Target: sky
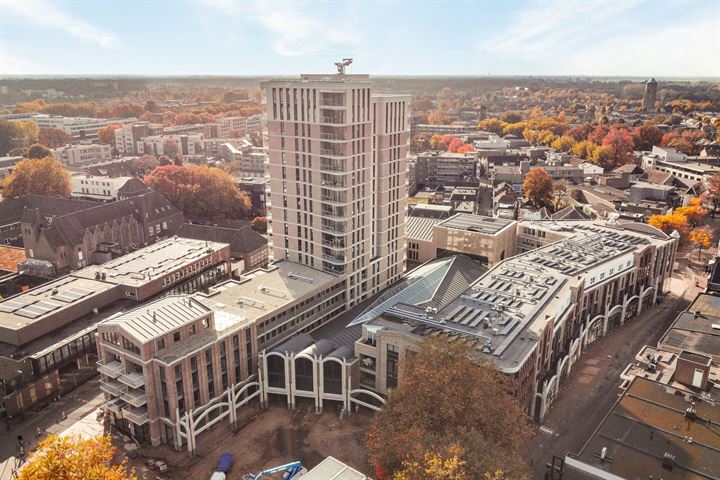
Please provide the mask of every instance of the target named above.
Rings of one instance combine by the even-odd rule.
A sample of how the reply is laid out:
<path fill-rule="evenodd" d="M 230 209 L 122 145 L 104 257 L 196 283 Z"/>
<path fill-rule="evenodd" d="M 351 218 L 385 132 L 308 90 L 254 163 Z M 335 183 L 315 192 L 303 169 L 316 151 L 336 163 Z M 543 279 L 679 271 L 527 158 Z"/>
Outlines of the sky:
<path fill-rule="evenodd" d="M 565 75 L 655 77 L 709 77 L 720 80 L 720 0 L 500 0 L 452 1 L 432 0 L 316 1 L 208 0 L 0 0 L 0 74 L 126 75 L 291 75 L 334 71 L 333 62 L 349 56 L 354 59 L 351 72 L 384 75 Z"/>

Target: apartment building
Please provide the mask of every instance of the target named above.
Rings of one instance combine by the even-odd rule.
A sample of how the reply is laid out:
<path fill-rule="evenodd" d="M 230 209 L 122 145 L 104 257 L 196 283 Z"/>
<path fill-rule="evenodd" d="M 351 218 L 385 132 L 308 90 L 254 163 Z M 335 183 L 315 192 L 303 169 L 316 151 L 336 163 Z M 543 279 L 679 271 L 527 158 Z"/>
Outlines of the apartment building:
<path fill-rule="evenodd" d="M 118 200 L 123 187 L 129 182 L 138 182 L 143 188 L 144 186 L 141 181 L 131 177 L 102 177 L 79 173 L 71 175 L 72 185 L 71 197 L 92 200 L 110 202 Z"/>
<path fill-rule="evenodd" d="M 246 117 L 227 117 L 218 119 L 211 123 L 205 124 L 203 133 L 206 138 L 238 138 L 243 137 L 252 133 L 259 133 L 262 129 L 262 114 Z"/>
<path fill-rule="evenodd" d="M 161 134 L 163 130 L 163 125 L 158 123 L 154 123 L 143 121 L 141 122 L 135 122 L 121 127 L 114 131 L 115 139 L 115 147 L 118 152 L 125 155 L 134 155 L 138 153 L 138 143 L 142 138 Z"/>
<path fill-rule="evenodd" d="M 115 315 L 98 324 L 98 368 L 101 375 L 101 389 L 107 394 L 105 407 L 110 413 L 113 424 L 132 433 L 138 440 L 153 444 L 168 443 L 179 449 L 185 445 L 191 453 L 197 448 L 197 435 L 227 417 L 233 428 L 238 408 L 255 398 L 266 398 L 255 378 L 259 349 L 271 348 L 296 333 L 303 335 L 319 327 L 345 309 L 345 288 L 342 279 L 303 265 L 282 261 L 267 268 L 253 271 L 237 280 L 230 280 L 193 296 L 169 296 L 137 309 Z"/>
<path fill-rule="evenodd" d="M 99 266 L 88 267 L 19 294 L 0 301 L 0 376 L 4 381 L 0 388 L 0 402 L 11 416 L 59 391 L 61 371 L 74 365 L 89 366 L 94 360 L 96 348 L 94 335 L 97 323 L 118 311 L 123 311 L 162 293 L 192 293 L 229 278 L 230 266 L 229 245 L 181 238 L 171 238 Z"/>
<path fill-rule="evenodd" d="M 344 356 L 349 376 L 342 385 L 352 385 L 343 398 L 346 409 L 355 404 L 380 409 L 386 395 L 402 379 L 402 359 L 418 349 L 424 337 L 442 333 L 472 346 L 513 380 L 516 399 L 539 423 L 558 394 L 560 386 L 587 345 L 612 330 L 621 327 L 645 309 L 650 308 L 667 288 L 677 248 L 677 239 L 645 224 L 566 221 L 563 239 L 501 261 L 488 271 L 477 259 L 463 255 L 440 258 L 419 267 L 361 311 L 351 313 L 349 329 L 363 326 L 354 345 L 354 356 Z M 264 384 L 280 375 L 293 375 L 289 368 L 301 352 L 318 349 L 324 340 L 292 339 L 259 355 L 266 360 L 272 355 L 284 358 L 285 362 L 262 362 Z M 289 398 L 297 394 L 289 386 L 267 392 Z M 321 385 L 324 379 L 316 374 L 315 385 Z"/>
<path fill-rule="evenodd" d="M 204 149 L 204 140 L 202 134 L 194 133 L 187 134 L 167 135 L 157 135 L 144 137 L 136 142 L 137 150 L 137 154 L 151 154 L 156 156 L 167 155 L 165 149 L 168 144 L 174 144 L 177 152 L 183 155 L 199 155 L 203 153 Z"/>
<path fill-rule="evenodd" d="M 476 152 L 460 153 L 429 151 L 417 155 L 415 163 L 415 174 L 416 182 L 425 186 L 452 185 L 477 185 L 478 179 L 478 161 Z"/>
<path fill-rule="evenodd" d="M 66 117 L 58 115 L 40 114 L 13 114 L 4 117 L 10 121 L 23 121 L 30 120 L 35 122 L 39 128 L 54 128 L 62 130 L 72 137 L 77 140 L 96 138 L 100 129 L 109 125 L 130 123 L 137 120 L 133 118 L 123 119 L 103 119 L 83 117 Z"/>
<path fill-rule="evenodd" d="M 64 165 L 71 166 L 75 166 L 90 165 L 110 161 L 112 158 L 112 153 L 110 145 L 100 144 L 76 144 L 57 148 L 52 150 L 53 157 Z"/>
<path fill-rule="evenodd" d="M 403 271 L 405 165 L 409 140 L 409 95 L 380 95 L 373 93 L 373 85 L 368 75 L 331 75 L 303 75 L 297 80 L 275 80 L 262 83 L 267 123 L 265 144 L 267 148 L 270 198 L 268 204 L 272 255 L 275 260 L 285 259 L 346 278 L 348 307 L 355 304 L 398 280 Z"/>

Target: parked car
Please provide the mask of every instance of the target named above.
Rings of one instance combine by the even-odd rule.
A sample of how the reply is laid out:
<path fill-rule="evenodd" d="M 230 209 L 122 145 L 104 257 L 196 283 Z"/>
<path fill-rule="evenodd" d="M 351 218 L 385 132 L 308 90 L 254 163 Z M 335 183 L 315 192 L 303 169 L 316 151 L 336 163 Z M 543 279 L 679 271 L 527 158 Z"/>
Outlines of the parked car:
<path fill-rule="evenodd" d="M 210 480 L 226 480 L 226 474 L 222 472 L 218 472 L 216 471 L 211 475 Z"/>
<path fill-rule="evenodd" d="M 231 453 L 226 452 L 221 455 L 216 468 L 216 472 L 226 473 L 230 471 L 232 465 L 232 461 L 233 457 Z"/>

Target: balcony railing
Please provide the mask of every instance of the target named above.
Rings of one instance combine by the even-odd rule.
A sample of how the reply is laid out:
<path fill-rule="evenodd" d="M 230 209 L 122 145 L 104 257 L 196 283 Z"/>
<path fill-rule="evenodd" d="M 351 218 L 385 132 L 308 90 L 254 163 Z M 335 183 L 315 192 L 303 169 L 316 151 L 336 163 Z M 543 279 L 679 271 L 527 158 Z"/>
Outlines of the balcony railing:
<path fill-rule="evenodd" d="M 343 221 L 347 219 L 343 212 L 339 212 L 331 210 L 323 210 L 322 209 L 321 214 L 324 218 L 335 219 L 333 220 Z"/>
<path fill-rule="evenodd" d="M 112 378 L 116 378 L 124 372 L 122 363 L 116 360 L 108 362 L 98 361 L 97 364 L 97 368 L 100 373 Z"/>
<path fill-rule="evenodd" d="M 114 412 L 117 416 L 122 414 L 121 410 L 126 406 L 126 402 L 119 397 L 115 397 L 105 403 L 105 408 L 109 411 Z"/>
<path fill-rule="evenodd" d="M 142 425 L 148 421 L 147 409 L 145 408 L 126 407 L 122 409 L 122 413 L 125 418 L 130 421 L 136 425 Z"/>
<path fill-rule="evenodd" d="M 139 388 L 145 386 L 145 379 L 143 374 L 138 372 L 130 372 L 123 375 L 121 375 L 118 379 L 120 382 L 132 388 Z"/>
<path fill-rule="evenodd" d="M 335 225 L 335 226 L 323 223 L 322 225 L 321 223 L 321 230 L 327 232 L 334 234 L 344 234 L 345 232 L 345 227 L 340 225 Z"/>
<path fill-rule="evenodd" d="M 123 391 L 123 386 L 120 382 L 113 380 L 100 380 L 100 389 L 105 392 L 113 396 L 117 397 L 121 395 Z"/>
<path fill-rule="evenodd" d="M 147 402 L 146 392 L 141 389 L 129 389 L 122 394 L 121 397 L 124 401 L 131 405 L 135 407 L 140 407 L 144 406 Z"/>
<path fill-rule="evenodd" d="M 332 124 L 342 124 L 344 123 L 344 119 L 340 116 L 336 117 L 330 116 L 322 116 L 321 119 L 321 123 Z"/>
<path fill-rule="evenodd" d="M 345 106 L 343 101 L 339 100 L 327 99 L 321 99 L 320 106 L 323 107 L 343 107 Z"/>
<path fill-rule="evenodd" d="M 320 168 L 321 171 L 336 172 L 345 172 L 345 165 L 343 164 L 329 162 L 325 162 L 321 161 Z"/>
<path fill-rule="evenodd" d="M 345 140 L 344 135 L 337 134 L 331 133 L 320 133 L 320 138 L 324 140 Z"/>
<path fill-rule="evenodd" d="M 321 184 L 323 187 L 334 188 L 347 188 L 345 182 L 326 180 L 321 180 Z"/>
<path fill-rule="evenodd" d="M 332 204 L 341 205 L 341 206 L 346 204 L 347 203 L 344 199 L 336 197 L 332 197 L 325 195 L 321 195 L 321 201 L 324 202 Z"/>
<path fill-rule="evenodd" d="M 337 265 L 344 265 L 345 261 L 344 257 L 338 256 L 333 255 L 323 254 L 323 258 L 324 260 Z"/>

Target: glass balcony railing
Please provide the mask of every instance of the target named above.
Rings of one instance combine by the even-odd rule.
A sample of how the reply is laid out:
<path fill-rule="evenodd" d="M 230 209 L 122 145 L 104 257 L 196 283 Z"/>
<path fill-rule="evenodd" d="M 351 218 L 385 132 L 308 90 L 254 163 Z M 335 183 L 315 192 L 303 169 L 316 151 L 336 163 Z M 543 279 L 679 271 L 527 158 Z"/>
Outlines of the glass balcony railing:
<path fill-rule="evenodd" d="M 121 410 L 124 418 L 130 421 L 136 425 L 142 425 L 148 421 L 147 408 L 142 408 L 126 407 Z"/>
<path fill-rule="evenodd" d="M 118 379 L 120 382 L 132 388 L 139 388 L 145 385 L 145 379 L 143 374 L 138 372 L 130 372 L 123 375 L 121 375 Z"/>
<path fill-rule="evenodd" d="M 107 362 L 101 361 L 97 361 L 97 368 L 100 373 L 107 376 L 112 378 L 116 378 L 121 375 L 124 371 L 122 363 L 116 360 Z"/>

